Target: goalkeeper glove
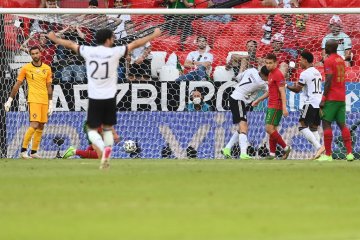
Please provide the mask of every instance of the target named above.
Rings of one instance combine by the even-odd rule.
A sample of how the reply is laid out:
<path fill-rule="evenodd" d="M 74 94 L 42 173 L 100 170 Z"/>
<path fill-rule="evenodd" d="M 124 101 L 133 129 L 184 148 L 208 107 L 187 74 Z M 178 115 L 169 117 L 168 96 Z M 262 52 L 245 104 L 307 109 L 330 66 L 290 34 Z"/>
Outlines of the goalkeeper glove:
<path fill-rule="evenodd" d="M 4 105 L 5 110 L 7 113 L 10 109 L 13 99 L 12 97 L 9 97 L 7 101 Z"/>
<path fill-rule="evenodd" d="M 49 100 L 48 113 L 49 117 L 53 112 L 53 107 L 52 100 Z"/>

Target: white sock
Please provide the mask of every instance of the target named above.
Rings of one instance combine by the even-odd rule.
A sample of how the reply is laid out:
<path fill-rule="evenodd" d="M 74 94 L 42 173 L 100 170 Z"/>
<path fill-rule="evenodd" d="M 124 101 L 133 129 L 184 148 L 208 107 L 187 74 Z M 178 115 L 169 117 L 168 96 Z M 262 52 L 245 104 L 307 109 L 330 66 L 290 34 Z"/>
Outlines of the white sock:
<path fill-rule="evenodd" d="M 316 139 L 319 143 L 321 142 L 321 138 L 318 131 L 312 131 L 312 132 Z"/>
<path fill-rule="evenodd" d="M 319 149 L 321 146 L 319 142 L 316 138 L 314 134 L 311 132 L 309 128 L 305 128 L 300 131 L 305 137 L 315 148 L 315 149 Z"/>
<path fill-rule="evenodd" d="M 100 134 L 99 134 L 97 130 L 89 130 L 88 133 L 89 141 L 90 139 L 91 143 L 98 147 L 101 151 L 102 152 L 104 151 L 105 145 Z"/>
<path fill-rule="evenodd" d="M 243 133 L 242 132 L 239 136 L 239 141 L 241 150 L 241 154 L 245 154 L 243 153 L 247 154 L 248 142 L 247 135 Z"/>
<path fill-rule="evenodd" d="M 225 148 L 229 148 L 231 149 L 234 145 L 235 144 L 238 142 L 239 138 L 239 134 L 237 131 L 235 132 L 234 133 L 225 147 Z"/>
<path fill-rule="evenodd" d="M 103 134 L 104 142 L 105 146 L 109 146 L 112 147 L 114 143 L 114 139 L 112 130 L 111 128 L 109 129 L 103 129 Z"/>

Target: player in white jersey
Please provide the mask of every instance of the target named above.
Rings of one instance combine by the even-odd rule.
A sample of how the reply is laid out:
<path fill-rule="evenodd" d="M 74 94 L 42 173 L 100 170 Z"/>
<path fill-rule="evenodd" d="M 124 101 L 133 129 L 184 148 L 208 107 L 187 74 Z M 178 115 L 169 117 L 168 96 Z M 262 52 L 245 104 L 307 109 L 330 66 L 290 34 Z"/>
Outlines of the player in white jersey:
<path fill-rule="evenodd" d="M 247 134 L 248 130 L 247 117 L 247 112 L 252 110 L 252 107 L 256 105 L 263 100 L 268 97 L 268 88 L 267 79 L 269 72 L 265 66 L 259 71 L 255 68 L 250 68 L 239 74 L 236 78 L 239 82 L 236 86 L 230 97 L 230 109 L 232 113 L 233 121 L 234 124 L 238 124 L 238 130 L 234 133 L 229 141 L 226 146 L 222 150 L 223 155 L 227 158 L 231 158 L 231 149 L 234 144 L 239 142 L 241 150 L 240 159 L 252 159 L 247 153 L 248 143 Z M 257 99 L 258 93 L 262 91 L 265 93 Z"/>
<path fill-rule="evenodd" d="M 320 144 L 320 137 L 318 131 L 318 127 L 320 124 L 320 110 L 319 105 L 321 101 L 322 97 L 322 78 L 321 74 L 317 69 L 313 67 L 313 62 L 314 58 L 312 53 L 308 51 L 303 51 L 300 55 L 300 59 L 299 63 L 301 67 L 304 71 L 300 75 L 298 83 L 293 86 L 287 86 L 288 90 L 298 93 L 302 90 L 302 95 L 304 99 L 304 104 L 299 121 L 300 125 L 299 130 L 305 137 L 315 148 L 317 151 L 314 158 L 318 158 L 326 149 Z"/>
<path fill-rule="evenodd" d="M 117 78 L 117 71 L 120 58 L 126 55 L 134 49 L 144 45 L 161 34 L 161 30 L 156 28 L 151 35 L 138 39 L 130 43 L 126 46 L 113 47 L 115 36 L 112 30 L 108 29 L 101 29 L 97 31 L 95 36 L 98 46 L 80 46 L 74 42 L 67 40 L 58 38 L 53 31 L 48 34 L 48 38 L 55 43 L 63 46 L 84 57 L 86 61 L 86 65 L 88 84 L 88 92 L 89 102 L 87 118 L 89 139 L 95 146 L 97 153 L 101 158 L 101 162 L 100 169 L 109 168 L 109 161 L 114 141 L 112 130 L 112 126 L 116 124 L 116 104 Z M 100 135 L 97 129 L 102 126 L 103 130 L 103 136 Z"/>

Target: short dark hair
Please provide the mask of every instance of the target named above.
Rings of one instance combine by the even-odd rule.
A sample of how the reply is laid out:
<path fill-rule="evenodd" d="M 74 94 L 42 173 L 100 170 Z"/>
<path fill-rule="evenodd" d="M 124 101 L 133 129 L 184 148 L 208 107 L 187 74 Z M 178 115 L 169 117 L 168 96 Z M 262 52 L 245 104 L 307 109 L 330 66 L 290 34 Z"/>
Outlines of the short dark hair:
<path fill-rule="evenodd" d="M 314 59 L 314 57 L 312 53 L 306 50 L 305 50 L 301 52 L 300 56 L 305 59 L 306 59 L 308 63 L 313 63 Z"/>
<path fill-rule="evenodd" d="M 89 2 L 89 6 L 98 6 L 98 1 L 96 0 L 90 0 Z"/>
<path fill-rule="evenodd" d="M 264 66 L 260 69 L 260 71 L 263 75 L 268 76 L 270 72 L 267 68 L 268 67 Z"/>
<path fill-rule="evenodd" d="M 265 58 L 265 59 L 272 60 L 275 62 L 277 61 L 277 59 L 276 55 L 272 53 L 268 53 Z"/>
<path fill-rule="evenodd" d="M 107 39 L 111 39 L 112 38 L 114 34 L 112 30 L 107 28 L 103 28 L 105 29 L 101 29 L 96 32 L 95 37 L 97 44 L 100 44 L 101 45 L 105 43 Z"/>
<path fill-rule="evenodd" d="M 199 41 L 199 39 L 205 39 L 203 40 L 207 41 L 207 37 L 202 35 L 201 35 L 197 37 L 196 41 Z"/>
<path fill-rule="evenodd" d="M 29 49 L 29 53 L 31 53 L 32 50 L 34 50 L 38 49 L 40 52 L 40 47 L 36 45 L 34 46 L 33 46 Z"/>
<path fill-rule="evenodd" d="M 251 42 L 254 43 L 257 47 L 257 43 L 258 44 L 256 40 L 248 40 L 246 43 L 246 45 L 249 45 L 247 44 Z"/>

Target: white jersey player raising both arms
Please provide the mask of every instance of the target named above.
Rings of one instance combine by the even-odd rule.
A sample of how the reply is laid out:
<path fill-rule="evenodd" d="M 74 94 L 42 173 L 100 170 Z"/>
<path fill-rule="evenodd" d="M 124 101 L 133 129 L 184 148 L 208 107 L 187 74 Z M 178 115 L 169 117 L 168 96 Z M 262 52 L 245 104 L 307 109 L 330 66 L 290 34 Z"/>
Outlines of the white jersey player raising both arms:
<path fill-rule="evenodd" d="M 318 131 L 318 127 L 320 124 L 320 110 L 319 105 L 321 101 L 322 97 L 322 78 L 321 74 L 317 69 L 313 67 L 313 61 L 314 59 L 313 54 L 307 51 L 303 51 L 300 55 L 300 59 L 299 63 L 301 67 L 304 71 L 300 75 L 298 83 L 293 86 L 287 86 L 288 89 L 296 93 L 300 92 L 302 89 L 302 96 L 304 100 L 304 104 L 299 121 L 300 125 L 299 130 L 305 137 L 314 147 L 317 151 L 314 158 L 318 158 L 325 150 L 324 146 L 321 146 L 320 141 L 320 137 Z"/>
<path fill-rule="evenodd" d="M 88 133 L 89 139 L 93 144 L 101 161 L 100 169 L 104 169 L 109 167 L 109 161 L 114 141 L 112 130 L 112 126 L 116 124 L 116 105 L 117 79 L 117 71 L 120 58 L 127 55 L 127 53 L 145 44 L 155 38 L 161 35 L 161 30 L 157 27 L 151 35 L 138 39 L 125 46 L 113 47 L 115 36 L 112 30 L 108 29 L 101 29 L 97 31 L 95 36 L 98 46 L 80 46 L 74 42 L 58 38 L 53 31 L 47 35 L 50 40 L 57 44 L 62 45 L 66 48 L 71 50 L 75 53 L 80 55 L 85 58 L 88 83 L 88 90 L 89 104 L 87 118 L 88 127 L 89 127 Z M 103 130 L 103 138 L 99 133 L 97 129 L 102 126 Z"/>
<path fill-rule="evenodd" d="M 233 121 L 234 124 L 238 124 L 238 130 L 234 133 L 229 141 L 226 146 L 222 150 L 223 155 L 227 158 L 231 158 L 231 149 L 233 145 L 239 142 L 241 150 L 240 159 L 252 159 L 247 153 L 248 143 L 247 134 L 248 130 L 247 117 L 247 112 L 251 110 L 253 106 L 257 106 L 259 102 L 263 100 L 268 97 L 268 88 L 267 79 L 269 72 L 265 66 L 259 71 L 255 68 L 250 68 L 239 74 L 236 78 L 239 81 L 230 97 L 230 109 L 232 113 Z M 257 99 L 256 98 L 261 90 L 265 93 Z"/>

